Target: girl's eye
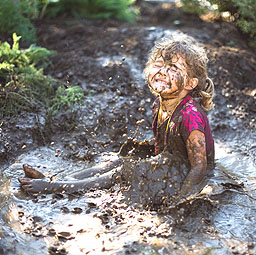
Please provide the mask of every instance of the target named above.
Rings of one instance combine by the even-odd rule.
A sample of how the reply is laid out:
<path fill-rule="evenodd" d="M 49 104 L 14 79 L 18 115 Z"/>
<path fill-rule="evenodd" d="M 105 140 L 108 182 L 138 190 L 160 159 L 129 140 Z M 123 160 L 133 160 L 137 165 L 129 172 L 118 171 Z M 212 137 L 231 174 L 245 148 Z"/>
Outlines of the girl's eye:
<path fill-rule="evenodd" d="M 157 63 L 153 65 L 153 66 L 157 68 L 161 68 L 163 65 Z"/>
<path fill-rule="evenodd" d="M 173 71 L 177 71 L 178 68 L 175 66 L 171 66 L 170 70 Z"/>

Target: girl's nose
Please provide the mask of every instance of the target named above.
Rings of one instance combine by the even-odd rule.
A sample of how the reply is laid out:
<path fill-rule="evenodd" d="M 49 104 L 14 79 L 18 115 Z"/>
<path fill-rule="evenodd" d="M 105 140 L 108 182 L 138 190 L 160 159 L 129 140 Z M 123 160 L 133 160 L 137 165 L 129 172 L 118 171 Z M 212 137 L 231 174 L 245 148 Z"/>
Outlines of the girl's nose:
<path fill-rule="evenodd" d="M 170 70 L 170 69 L 171 68 L 167 67 L 164 66 L 160 68 L 159 72 L 161 72 L 161 74 L 167 75 Z"/>

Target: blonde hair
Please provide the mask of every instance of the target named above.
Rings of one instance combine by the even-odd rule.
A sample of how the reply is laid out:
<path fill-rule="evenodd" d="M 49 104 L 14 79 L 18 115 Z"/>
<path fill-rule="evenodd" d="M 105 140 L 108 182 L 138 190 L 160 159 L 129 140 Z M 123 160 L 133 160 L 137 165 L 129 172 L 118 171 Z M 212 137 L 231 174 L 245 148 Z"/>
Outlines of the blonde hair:
<path fill-rule="evenodd" d="M 185 61 L 187 65 L 187 71 L 189 78 L 198 78 L 198 84 L 190 93 L 191 97 L 195 97 L 200 99 L 200 103 L 204 110 L 208 111 L 214 107 L 213 101 L 214 91 L 214 85 L 212 81 L 208 76 L 207 71 L 207 65 L 208 59 L 205 50 L 201 47 L 192 39 L 186 38 L 180 40 L 176 40 L 169 38 L 163 38 L 163 39 L 155 43 L 155 45 L 152 49 L 149 54 L 149 58 L 147 62 L 144 71 L 144 75 L 147 82 L 151 64 L 159 57 L 162 56 L 167 64 L 172 63 L 173 57 L 182 57 Z"/>

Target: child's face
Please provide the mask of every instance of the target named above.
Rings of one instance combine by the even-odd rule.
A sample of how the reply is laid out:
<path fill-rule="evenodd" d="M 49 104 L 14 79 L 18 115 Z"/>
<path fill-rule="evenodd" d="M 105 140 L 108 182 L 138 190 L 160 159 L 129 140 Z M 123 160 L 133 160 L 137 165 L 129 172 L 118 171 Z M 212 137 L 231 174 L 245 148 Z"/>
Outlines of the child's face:
<path fill-rule="evenodd" d="M 188 79 L 187 73 L 187 69 L 185 61 L 181 56 L 174 57 L 170 63 L 166 64 L 162 56 L 159 56 L 151 65 L 149 69 L 149 73 L 148 80 L 149 86 L 157 93 L 161 95 L 161 97 L 166 98 L 179 95 Z"/>

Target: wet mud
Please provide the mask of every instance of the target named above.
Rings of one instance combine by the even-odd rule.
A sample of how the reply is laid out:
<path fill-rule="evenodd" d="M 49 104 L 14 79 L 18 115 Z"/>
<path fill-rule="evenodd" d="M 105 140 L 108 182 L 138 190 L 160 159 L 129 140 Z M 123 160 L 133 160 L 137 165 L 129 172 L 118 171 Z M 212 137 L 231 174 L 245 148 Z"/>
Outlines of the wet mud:
<path fill-rule="evenodd" d="M 141 17 L 136 25 L 129 25 L 116 21 L 57 19 L 37 23 L 40 45 L 59 52 L 46 73 L 69 84 L 81 86 L 87 96 L 82 106 L 67 112 L 57 114 L 49 124 L 44 111 L 32 113 L 24 113 L 16 117 L 1 120 L 0 168 L 0 209 L 0 254 L 58 254 L 228 254 L 256 254 L 256 216 L 256 161 L 256 109 L 255 73 L 256 69 L 256 56 L 253 49 L 248 46 L 248 40 L 232 24 L 204 21 L 192 15 L 184 14 L 179 9 L 167 4 L 147 3 L 141 2 Z M 162 201 L 171 190 L 160 180 L 168 178 L 168 161 L 158 163 L 159 172 L 155 173 L 156 165 L 154 159 L 126 160 L 124 164 L 128 172 L 128 185 L 120 182 L 108 190 L 95 189 L 71 194 L 63 193 L 33 195 L 24 193 L 20 188 L 17 178 L 24 176 L 22 164 L 29 164 L 49 178 L 56 180 L 63 180 L 69 175 L 108 159 L 112 152 L 117 153 L 124 142 L 131 138 L 139 142 L 152 139 L 151 124 L 152 120 L 151 105 L 154 99 L 143 79 L 142 72 L 147 59 L 147 54 L 156 39 L 171 35 L 193 37 L 206 47 L 209 58 L 209 75 L 216 85 L 215 108 L 208 114 L 216 143 L 216 168 L 210 178 L 191 196 L 176 203 Z"/>

